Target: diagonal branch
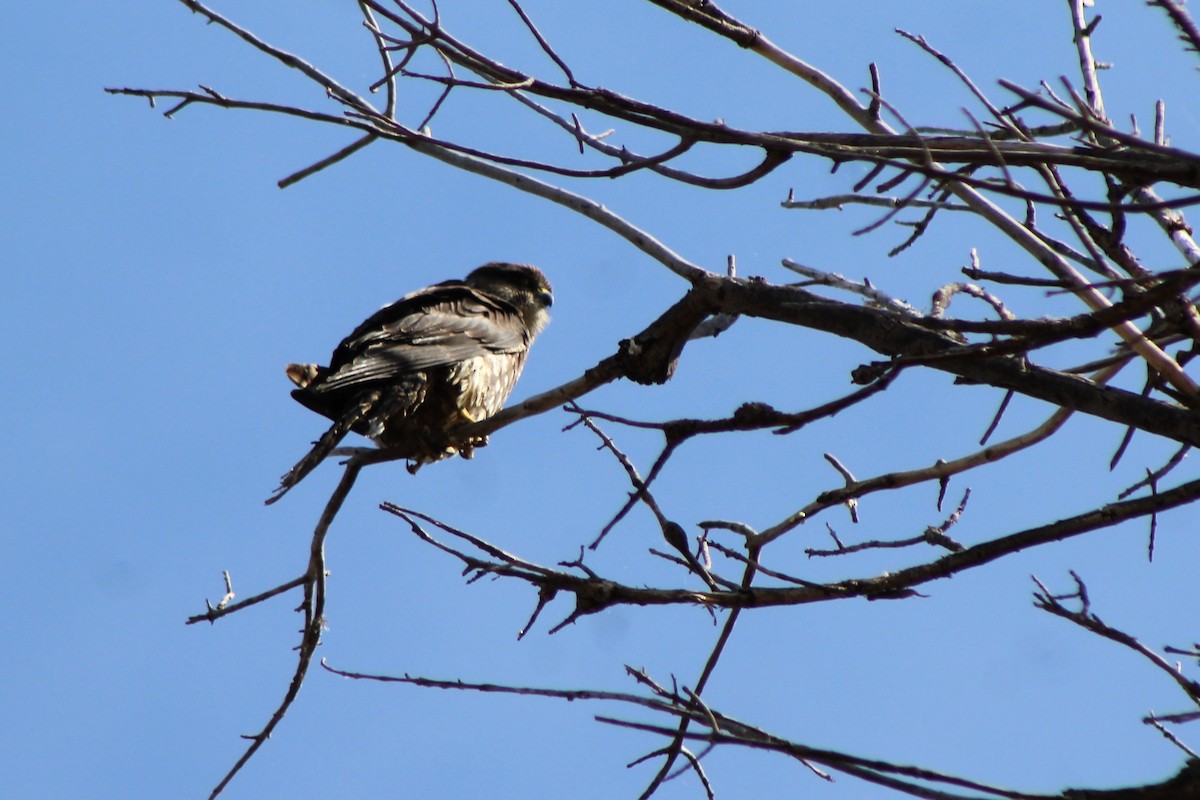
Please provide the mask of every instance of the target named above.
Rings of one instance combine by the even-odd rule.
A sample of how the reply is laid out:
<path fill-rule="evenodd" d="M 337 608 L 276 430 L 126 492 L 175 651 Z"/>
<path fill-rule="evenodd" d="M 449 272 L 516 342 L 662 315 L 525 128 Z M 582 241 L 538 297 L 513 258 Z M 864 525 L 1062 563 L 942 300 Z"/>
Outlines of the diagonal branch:
<path fill-rule="evenodd" d="M 848 579 L 831 583 L 776 587 L 751 586 L 745 582 L 736 590 L 709 591 L 624 585 L 601 577 L 589 569 L 584 577 L 534 565 L 466 533 L 455 533 L 499 560 L 487 561 L 435 541 L 408 516 L 403 514 L 419 537 L 462 560 L 472 570 L 525 581 L 543 592 L 567 591 L 576 597 L 576 609 L 571 619 L 619 605 L 695 605 L 733 609 L 801 605 L 850 598 L 886 598 L 903 596 L 915 587 L 983 566 L 1011 554 L 1060 541 L 1190 504 L 1200 497 L 1200 479 L 1140 498 L 1114 502 L 1072 517 L 1009 534 L 944 555 L 932 561 L 870 577 Z M 759 549 L 768 542 L 769 530 L 748 541 L 748 574 L 752 574 Z M 456 530 L 437 522 L 444 530 Z"/>
<path fill-rule="evenodd" d="M 209 795 L 209 800 L 216 798 L 269 738 L 274 730 L 282 720 L 299 694 L 324 629 L 324 610 L 326 602 L 326 574 L 324 546 L 329 529 L 354 484 L 360 470 L 358 465 L 352 463 L 347 466 L 339 483 L 330 497 L 316 526 L 311 540 L 309 562 L 304 578 L 304 600 L 301 606 L 305 616 L 297 666 L 285 695 L 267 723 L 259 733 L 242 737 L 250 740 L 251 744 Z"/>

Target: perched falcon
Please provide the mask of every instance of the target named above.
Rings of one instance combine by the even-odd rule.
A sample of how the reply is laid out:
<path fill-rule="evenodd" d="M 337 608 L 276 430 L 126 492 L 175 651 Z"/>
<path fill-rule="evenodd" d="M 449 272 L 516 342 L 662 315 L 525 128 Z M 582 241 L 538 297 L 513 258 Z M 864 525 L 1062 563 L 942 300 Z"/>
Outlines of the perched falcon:
<path fill-rule="evenodd" d="M 372 315 L 337 346 L 327 367 L 310 364 L 290 364 L 285 373 L 298 387 L 291 395 L 304 406 L 334 421 L 332 426 L 288 473 L 267 503 L 275 502 L 317 466 L 351 430 L 408 459 L 411 471 L 424 464 L 458 454 L 470 459 L 475 447 L 486 444 L 486 437 L 452 441 L 448 432 L 459 425 L 488 418 L 500 411 L 522 371 L 530 345 L 549 320 L 552 292 L 545 275 L 535 267 L 505 263 L 489 263 L 472 271 L 465 280 L 450 280 L 409 294 Z"/>

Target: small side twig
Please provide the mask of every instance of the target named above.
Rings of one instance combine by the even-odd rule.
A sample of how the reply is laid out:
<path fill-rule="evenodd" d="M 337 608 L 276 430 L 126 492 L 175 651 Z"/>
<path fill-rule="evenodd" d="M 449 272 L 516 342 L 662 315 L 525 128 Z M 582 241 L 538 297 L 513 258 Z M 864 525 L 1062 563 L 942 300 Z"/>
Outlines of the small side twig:
<path fill-rule="evenodd" d="M 1070 571 L 1070 575 L 1076 586 L 1075 591 L 1055 596 L 1036 576 L 1032 578 L 1040 590 L 1034 594 L 1034 606 L 1071 622 L 1102 637 L 1118 643 L 1140 654 L 1179 685 L 1192 701 L 1200 704 L 1200 684 L 1185 677 L 1163 657 L 1144 645 L 1132 635 L 1104 623 L 1091 609 L 1091 604 L 1086 586 L 1077 573 Z M 1073 600 L 1078 602 L 1078 609 L 1071 609 L 1064 605 L 1063 600 Z"/>

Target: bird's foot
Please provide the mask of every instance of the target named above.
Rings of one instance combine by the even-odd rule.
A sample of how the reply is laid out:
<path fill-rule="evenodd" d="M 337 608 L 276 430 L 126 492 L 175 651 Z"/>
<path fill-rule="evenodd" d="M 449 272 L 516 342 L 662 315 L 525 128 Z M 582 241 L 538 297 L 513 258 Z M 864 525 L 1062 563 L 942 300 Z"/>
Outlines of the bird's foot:
<path fill-rule="evenodd" d="M 471 437 L 471 438 L 459 444 L 457 448 L 458 454 L 465 459 L 472 459 L 476 448 L 484 447 L 488 445 L 489 439 L 487 435 Z"/>

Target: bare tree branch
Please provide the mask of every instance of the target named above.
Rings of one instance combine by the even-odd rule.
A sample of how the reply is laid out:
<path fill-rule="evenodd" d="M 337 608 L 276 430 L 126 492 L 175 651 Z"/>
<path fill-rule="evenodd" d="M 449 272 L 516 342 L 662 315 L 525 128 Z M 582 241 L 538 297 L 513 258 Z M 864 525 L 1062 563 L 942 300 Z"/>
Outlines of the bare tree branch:
<path fill-rule="evenodd" d="M 715 791 L 702 761 L 709 749 L 729 744 L 785 754 L 826 779 L 834 770 L 916 797 L 1049 800 L 920 768 L 867 759 L 788 741 L 720 713 L 705 694 L 743 612 L 851 598 L 894 599 L 915 596 L 919 587 L 1024 551 L 1134 520 L 1148 519 L 1151 554 L 1160 513 L 1200 500 L 1200 479 L 1159 487 L 1200 440 L 1200 388 L 1187 369 L 1200 351 L 1200 314 L 1197 310 L 1200 250 L 1180 209 L 1200 202 L 1200 154 L 1170 145 L 1161 102 L 1151 135 L 1120 130 L 1106 115 L 1094 38 L 1099 20 L 1082 0 L 1068 0 L 1069 32 L 1080 77 L 1029 88 L 1001 80 L 1010 106 L 995 101 L 947 54 L 916 34 L 899 31 L 967 88 L 977 105 L 929 126 L 888 98 L 878 63 L 868 65 L 870 89 L 858 94 L 710 1 L 650 0 L 698 33 L 723 38 L 813 89 L 843 112 L 854 131 L 790 131 L 788 118 L 769 129 L 747 129 L 696 117 L 582 80 L 566 50 L 554 47 L 519 0 L 508 0 L 523 29 L 517 41 L 550 76 L 515 70 L 506 54 L 486 53 L 448 31 L 435 3 L 429 17 L 404 0 L 358 0 L 378 73 L 360 82 L 372 93 L 386 89 L 382 108 L 314 63 L 270 43 L 201 2 L 180 0 L 184 6 L 305 79 L 325 100 L 317 107 L 230 97 L 209 86 L 184 89 L 108 88 L 109 93 L 172 102 L 165 116 L 205 107 L 265 113 L 348 129 L 355 139 L 278 182 L 283 189 L 373 144 L 395 145 L 571 210 L 614 234 L 687 283 L 681 297 L 641 331 L 610 346 L 609 355 L 557 387 L 447 435 L 474 439 L 562 406 L 610 452 L 628 480 L 627 498 L 591 544 L 592 549 L 640 503 L 648 509 L 670 550 L 649 552 L 680 572 L 666 589 L 612 580 L 584 561 L 584 544 L 574 558 L 547 567 L 424 512 L 386 503 L 382 509 L 406 521 L 414 536 L 460 562 L 469 583 L 486 576 L 520 580 L 537 592 L 522 637 L 561 594 L 575 602 L 549 633 L 617 605 L 691 605 L 725 617 L 693 685 L 664 687 L 642 670 L 628 670 L 644 694 L 531 688 L 330 671 L 341 676 L 436 688 L 624 704 L 667 717 L 668 725 L 598 715 L 600 722 L 663 737 L 663 742 L 633 763 L 657 762 L 642 796 L 648 798 L 675 776 L 693 775 L 708 798 Z M 795 286 L 737 277 L 731 256 L 727 272 L 690 261 L 643 226 L 556 180 L 662 179 L 709 190 L 736 191 L 799 160 L 866 164 L 866 175 L 847 191 L 798 202 L 789 191 L 784 208 L 879 207 L 855 232 L 862 235 L 894 222 L 911 230 L 889 255 L 928 242 L 927 231 L 950 220 L 941 211 L 964 211 L 1020 247 L 1030 261 L 1007 272 L 983 271 L 974 249 L 966 273 L 974 283 L 938 277 L 929 313 L 862 280 L 783 260 L 803 281 Z M 929 368 L 1002 391 L 1004 399 L 980 446 L 949 460 L 875 475 L 859 458 L 825 456 L 842 482 L 766 528 L 730 520 L 703 521 L 695 542 L 659 479 L 692 438 L 764 430 L 787 436 L 883 394 L 902 372 Z M 883 357 L 845 371 L 856 388 L 813 407 L 789 412 L 747 397 L 726 418 L 647 421 L 576 406 L 576 400 L 619 379 L 650 387 L 670 381 L 690 341 L 720 333 L 741 317 L 857 342 Z M 1080 492 L 1080 514 L 971 543 L 948 534 L 966 511 L 969 488 L 954 511 L 941 518 L 951 478 L 1047 442 L 1076 411 L 1111 423 L 1117 463 L 1135 432 L 1179 444 L 1110 504 Z M 933 546 L 924 563 L 826 583 L 808 580 L 771 544 L 826 509 L 846 505 L 854 520 L 862 497 L 936 481 L 938 518 L 917 536 L 847 543 L 828 525 L 835 549 L 807 548 L 808 557 Z M 295 673 L 273 715 L 211 794 L 217 797 L 275 729 L 299 693 L 321 636 L 326 598 L 324 540 L 362 468 L 401 457 L 386 450 L 346 449 L 344 471 L 313 532 L 304 574 L 237 603 L 229 577 L 224 598 L 187 622 L 215 620 L 301 587 L 305 619 Z M 514 155 L 486 135 L 433 134 L 428 127 L 453 94 L 455 102 L 500 102 L 570 147 L 567 155 Z M 1036 606 L 1139 653 L 1200 705 L 1200 686 L 1138 640 L 1093 615 L 1082 579 L 1073 594 L 1055 596 L 1039 583 Z M 1014 394 L 1053 405 L 1044 423 L 1020 435 L 984 447 Z M 1068 790 L 1054 797 L 1157 800 L 1200 785 L 1195 761 L 1172 780 L 1131 790 Z M 1133 229 L 1167 237 L 1185 268 L 1153 267 L 1135 251 Z M 1084 307 L 1054 320 L 1018 313 L 1047 288 Z M 1068 340 L 1090 348 L 1074 371 L 1050 369 L 1032 360 Z M 1180 3 L 1149 2 L 1167 15 L 1189 49 L 1200 50 L 1200 34 Z M 430 98 L 406 125 L 398 112 L 401 86 L 423 86 Z M 644 431 L 663 440 L 647 469 L 623 448 Z M 1198 718 L 1185 712 L 1144 719 L 1185 752 L 1195 755 L 1167 726 Z M 1107 384 L 1134 359 L 1147 371 L 1140 392 Z M 814 285 L 856 296 L 848 303 L 807 291 Z M 621 444 L 601 427 L 601 421 L 624 426 Z M 1110 329 L 1120 341 L 1115 352 L 1102 339 Z M 711 153 L 702 170 L 686 166 Z"/>

